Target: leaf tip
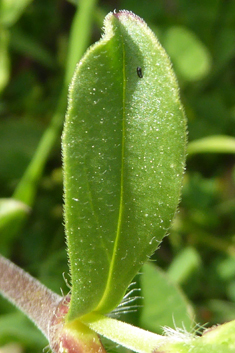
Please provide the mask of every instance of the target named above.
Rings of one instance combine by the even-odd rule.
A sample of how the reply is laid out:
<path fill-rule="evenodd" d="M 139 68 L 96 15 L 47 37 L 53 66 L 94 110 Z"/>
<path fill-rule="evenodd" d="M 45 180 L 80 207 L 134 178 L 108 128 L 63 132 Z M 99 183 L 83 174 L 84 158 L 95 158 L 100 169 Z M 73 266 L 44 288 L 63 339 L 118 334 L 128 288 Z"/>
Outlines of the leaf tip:
<path fill-rule="evenodd" d="M 136 20 L 138 20 L 144 23 L 144 20 L 142 18 L 135 14 L 131 11 L 125 10 L 121 10 L 117 12 L 116 11 L 115 9 L 112 13 L 112 15 L 116 17 L 118 19 L 120 19 L 124 17 L 129 17 L 130 19 L 130 17 Z"/>

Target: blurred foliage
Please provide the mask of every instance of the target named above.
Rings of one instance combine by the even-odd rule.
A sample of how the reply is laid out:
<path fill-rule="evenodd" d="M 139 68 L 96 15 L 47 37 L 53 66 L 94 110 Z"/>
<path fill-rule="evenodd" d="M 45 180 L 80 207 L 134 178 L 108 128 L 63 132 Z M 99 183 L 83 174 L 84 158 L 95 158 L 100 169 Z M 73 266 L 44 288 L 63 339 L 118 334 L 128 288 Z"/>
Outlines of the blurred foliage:
<path fill-rule="evenodd" d="M 181 287 L 193 306 L 196 314 L 195 321 L 210 325 L 227 321 L 235 318 L 235 171 L 234 142 L 232 138 L 235 134 L 235 2 L 231 0 L 201 0 L 190 3 L 186 0 L 147 0 L 143 1 L 129 0 L 100 0 L 94 12 L 90 45 L 100 37 L 100 27 L 105 14 L 115 9 L 128 9 L 142 17 L 157 35 L 171 57 L 181 89 L 181 94 L 188 121 L 189 154 L 181 203 L 172 228 L 153 258 L 171 280 Z M 37 186 L 37 193 L 31 208 L 21 203 L 14 203 L 11 198 L 36 150 L 43 133 L 47 129 L 61 96 L 61 91 L 64 80 L 69 34 L 74 14 L 81 1 L 51 0 L 23 0 L 1 0 L 0 5 L 0 176 L 1 193 L 0 213 L 9 218 L 13 228 L 17 221 L 12 216 L 24 210 L 28 217 L 18 228 L 17 236 L 12 237 L 5 231 L 0 232 L 0 252 L 5 254 L 56 292 L 69 290 L 62 276 L 63 272 L 68 273 L 67 258 L 65 249 L 62 210 L 62 183 L 60 138 L 58 134 Z M 46 344 L 44 338 L 4 299 L 0 297 L 0 328 L 0 345 L 15 342 L 21 346 L 23 352 L 39 352 Z M 139 324 L 139 318 L 136 314 L 129 321 Z M 24 334 L 28 330 L 28 340 Z"/>

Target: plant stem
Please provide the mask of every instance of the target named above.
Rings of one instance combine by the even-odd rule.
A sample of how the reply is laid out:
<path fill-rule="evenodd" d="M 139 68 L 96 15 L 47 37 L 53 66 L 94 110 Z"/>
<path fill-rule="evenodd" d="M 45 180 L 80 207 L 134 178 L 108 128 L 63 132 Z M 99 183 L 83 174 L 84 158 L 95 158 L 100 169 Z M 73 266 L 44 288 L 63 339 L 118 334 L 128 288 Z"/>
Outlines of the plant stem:
<path fill-rule="evenodd" d="M 88 45 L 91 29 L 93 13 L 95 8 L 96 0 L 83 0 L 79 2 L 79 8 L 77 8 L 73 21 L 70 34 L 69 43 L 68 55 L 64 83 L 57 108 L 49 126 L 44 133 L 36 151 L 31 161 L 22 178 L 13 195 L 14 199 L 21 201 L 30 206 L 32 205 L 34 201 L 38 183 L 40 179 L 46 162 L 52 148 L 61 132 L 67 101 L 67 90 L 77 63 L 81 58 Z"/>
<path fill-rule="evenodd" d="M 58 295 L 50 290 L 30 275 L 7 259 L 0 255 L 0 293 L 25 313 L 37 326 L 48 339 L 49 333 L 49 324 L 58 305 L 62 298 Z"/>
<path fill-rule="evenodd" d="M 138 353 L 151 353 L 162 345 L 167 343 L 169 341 L 168 337 L 159 335 L 139 328 L 118 320 L 106 317 L 102 315 L 92 312 L 94 313 L 89 314 L 80 320 L 86 325 L 100 335 L 112 340 L 112 341 Z"/>
<path fill-rule="evenodd" d="M 74 16 L 72 27 L 69 39 L 69 46 L 64 82 L 56 110 L 48 127 L 43 134 L 36 151 L 25 172 L 14 192 L 12 198 L 25 204 L 31 207 L 34 202 L 38 184 L 42 175 L 48 157 L 55 143 L 58 139 L 61 133 L 67 102 L 67 94 L 68 86 L 72 77 L 76 64 L 81 58 L 88 45 L 91 29 L 93 14 L 95 11 L 95 5 L 98 0 L 81 0 Z M 13 222 L 9 221 L 10 226 L 5 226 L 4 231 L 13 239 L 15 235 L 22 227 L 26 218 L 28 217 L 28 213 L 26 212 L 17 217 L 14 218 L 14 228 L 11 223 Z"/>
<path fill-rule="evenodd" d="M 29 206 L 33 204 L 37 188 L 38 183 L 40 179 L 46 162 L 48 158 L 50 152 L 61 131 L 66 106 L 67 88 L 64 87 L 60 97 L 58 106 L 49 126 L 44 133 L 40 141 L 36 151 L 30 163 L 18 185 L 13 195 L 13 198 L 22 202 L 23 202 Z"/>
<path fill-rule="evenodd" d="M 79 0 L 79 10 L 76 11 L 71 28 L 70 38 L 69 42 L 68 51 L 68 56 L 65 77 L 65 85 L 69 84 L 72 78 L 76 65 L 84 53 L 89 44 L 89 40 L 91 31 L 93 15 L 95 11 L 95 6 L 98 0 Z"/>

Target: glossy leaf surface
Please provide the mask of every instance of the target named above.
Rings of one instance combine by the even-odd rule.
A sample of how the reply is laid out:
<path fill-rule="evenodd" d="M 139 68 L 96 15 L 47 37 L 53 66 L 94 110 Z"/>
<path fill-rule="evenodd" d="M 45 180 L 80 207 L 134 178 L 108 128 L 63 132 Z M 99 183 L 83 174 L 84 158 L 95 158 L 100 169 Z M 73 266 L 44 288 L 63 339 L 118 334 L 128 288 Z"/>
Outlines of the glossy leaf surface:
<path fill-rule="evenodd" d="M 158 246 L 168 228 L 173 217 L 179 200 L 185 157 L 185 118 L 179 99 L 177 83 L 167 55 L 143 20 L 129 12 L 123 11 L 117 13 L 109 13 L 105 20 L 104 35 L 85 55 L 77 67 L 70 89 L 69 104 L 63 135 L 63 149 L 65 201 L 65 224 L 72 276 L 72 295 L 68 321 L 93 311 L 107 313 L 117 306 L 121 300 L 130 282 L 141 266 Z"/>

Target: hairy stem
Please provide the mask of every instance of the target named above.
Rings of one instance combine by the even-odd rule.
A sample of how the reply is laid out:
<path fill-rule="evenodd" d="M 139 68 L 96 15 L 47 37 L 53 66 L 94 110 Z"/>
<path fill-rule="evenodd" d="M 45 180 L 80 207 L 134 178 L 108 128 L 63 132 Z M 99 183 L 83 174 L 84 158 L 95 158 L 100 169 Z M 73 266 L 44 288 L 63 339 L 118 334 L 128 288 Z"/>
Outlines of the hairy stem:
<path fill-rule="evenodd" d="M 167 344 L 169 341 L 168 337 L 153 333 L 131 325 L 127 323 L 111 318 L 101 315 L 97 313 L 93 312 L 83 317 L 81 321 L 98 334 L 105 337 L 114 342 L 131 350 L 135 352 L 142 353 L 151 353 L 155 351 L 160 348 L 163 344 Z M 164 351 L 159 350 L 160 353 Z"/>
<path fill-rule="evenodd" d="M 62 298 L 58 295 L 50 290 L 30 275 L 7 259 L 0 255 L 0 293 L 25 313 L 37 326 L 48 339 L 49 333 L 49 324 L 58 305 Z"/>

